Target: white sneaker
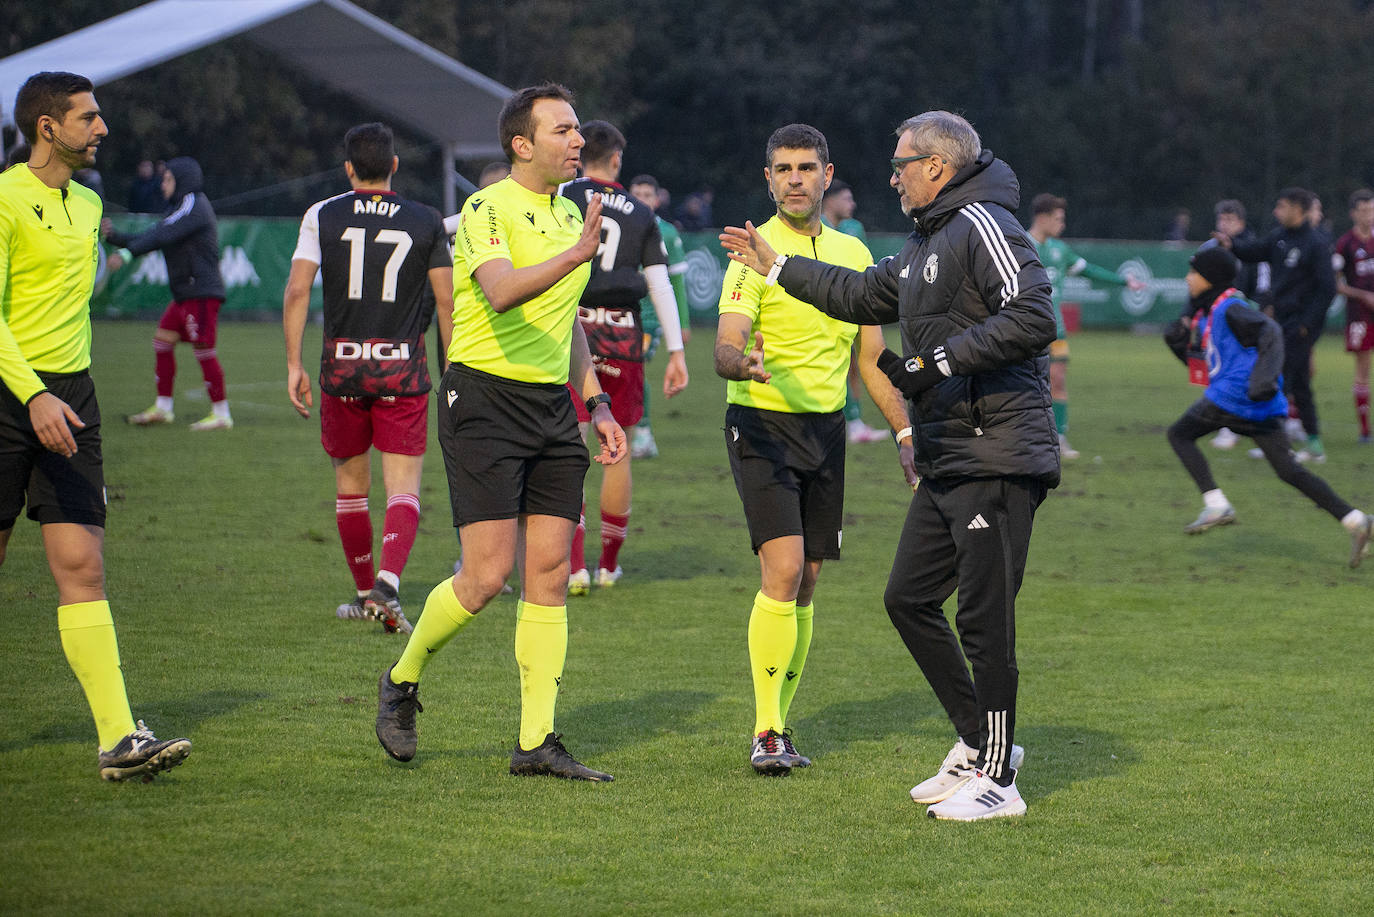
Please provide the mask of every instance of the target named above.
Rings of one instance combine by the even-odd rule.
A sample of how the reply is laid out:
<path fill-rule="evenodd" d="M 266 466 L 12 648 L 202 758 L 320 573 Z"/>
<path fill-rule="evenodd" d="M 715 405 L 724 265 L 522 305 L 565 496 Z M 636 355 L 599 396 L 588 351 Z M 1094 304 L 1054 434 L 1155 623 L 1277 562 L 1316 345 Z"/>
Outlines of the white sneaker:
<path fill-rule="evenodd" d="M 632 432 L 630 454 L 632 459 L 650 459 L 658 456 L 659 451 L 651 429 L 644 426 L 636 426 Z"/>
<path fill-rule="evenodd" d="M 866 443 L 883 441 L 889 438 L 887 433 L 869 426 L 860 419 L 847 423 L 847 438 L 849 443 Z"/>
<path fill-rule="evenodd" d="M 585 567 L 582 569 L 574 572 L 569 576 L 568 595 L 573 596 L 585 596 L 590 593 L 591 579 L 590 571 Z"/>
<path fill-rule="evenodd" d="M 1216 526 L 1235 523 L 1236 517 L 1234 509 L 1229 503 L 1225 507 L 1219 508 L 1205 507 L 1197 518 L 1191 523 L 1185 526 L 1184 531 L 1188 534 L 1198 534 Z"/>
<path fill-rule="evenodd" d="M 598 568 L 596 576 L 596 585 L 599 587 L 610 587 L 616 584 L 623 574 L 622 568 L 618 565 L 613 572 L 604 568 Z"/>
<path fill-rule="evenodd" d="M 234 425 L 232 419 L 228 417 L 221 417 L 212 413 L 198 421 L 194 422 L 190 425 L 189 429 L 193 431 L 198 431 L 225 430 L 232 429 Z"/>
<path fill-rule="evenodd" d="M 1292 442 L 1296 444 L 1303 443 L 1307 438 L 1305 429 L 1300 418 L 1287 417 L 1284 422 L 1284 431 Z"/>
<path fill-rule="evenodd" d="M 1247 455 L 1253 459 L 1263 459 L 1264 455 L 1263 450 L 1257 447 L 1247 450 Z"/>
<path fill-rule="evenodd" d="M 1239 441 L 1240 437 L 1228 428 L 1223 426 L 1217 433 L 1210 442 L 1211 447 L 1223 450 L 1228 450 L 1234 448 Z"/>
<path fill-rule="evenodd" d="M 127 415 L 125 419 L 128 424 L 141 426 L 174 423 L 174 412 L 162 410 L 155 405 L 146 410 L 135 414 Z"/>
<path fill-rule="evenodd" d="M 1062 459 L 1067 460 L 1072 460 L 1080 458 L 1080 452 L 1072 448 L 1065 436 L 1061 434 L 1059 438 L 1060 454 Z"/>
<path fill-rule="evenodd" d="M 1359 566 L 1364 556 L 1370 553 L 1371 540 L 1374 539 L 1374 518 L 1366 514 L 1364 524 L 1351 532 L 1352 544 L 1349 565 L 1352 569 Z"/>
<path fill-rule="evenodd" d="M 957 792 L 944 801 L 931 805 L 927 812 L 928 817 L 945 820 L 968 821 L 1022 815 L 1028 810 L 1014 782 L 1004 788 L 981 771 L 975 771 L 973 776 L 962 785 Z"/>
<path fill-rule="evenodd" d="M 952 796 L 977 773 L 975 766 L 979 750 L 969 746 L 960 739 L 955 744 L 942 763 L 938 773 L 909 790 L 911 797 L 916 803 L 927 804 L 938 803 Z M 1008 765 L 1014 770 L 1019 770 L 1024 762 L 1024 748 L 1013 743 Z"/>
<path fill-rule="evenodd" d="M 1326 455 L 1324 451 L 1314 451 L 1306 448 L 1299 451 L 1295 454 L 1295 460 L 1300 464 L 1325 464 L 1327 460 Z"/>

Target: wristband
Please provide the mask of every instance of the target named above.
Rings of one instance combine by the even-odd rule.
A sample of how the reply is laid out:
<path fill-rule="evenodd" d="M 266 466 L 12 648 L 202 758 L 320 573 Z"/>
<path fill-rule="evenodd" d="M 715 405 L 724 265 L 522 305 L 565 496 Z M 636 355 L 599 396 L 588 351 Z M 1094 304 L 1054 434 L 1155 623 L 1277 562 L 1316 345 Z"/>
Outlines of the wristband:
<path fill-rule="evenodd" d="M 785 254 L 778 254 L 765 280 L 766 286 L 772 286 L 776 284 L 781 270 L 789 256 Z"/>
<path fill-rule="evenodd" d="M 610 395 L 604 392 L 589 397 L 585 402 L 585 406 L 589 414 L 593 413 L 597 407 L 602 404 L 609 406 L 612 400 Z"/>
<path fill-rule="evenodd" d="M 904 438 L 908 438 L 913 436 L 913 426 L 907 426 L 894 434 L 894 439 L 899 446 Z"/>

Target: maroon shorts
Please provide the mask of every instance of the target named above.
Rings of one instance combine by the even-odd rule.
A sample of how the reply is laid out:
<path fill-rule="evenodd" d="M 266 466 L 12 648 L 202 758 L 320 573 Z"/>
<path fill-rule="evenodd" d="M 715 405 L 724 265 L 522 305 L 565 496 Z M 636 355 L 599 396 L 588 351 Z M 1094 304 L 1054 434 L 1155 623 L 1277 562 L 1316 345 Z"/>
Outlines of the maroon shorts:
<path fill-rule="evenodd" d="M 643 363 L 609 358 L 594 357 L 595 367 L 602 389 L 611 396 L 611 411 L 614 418 L 624 429 L 636 424 L 642 419 L 644 411 L 644 384 L 645 372 Z M 590 422 L 590 416 L 586 409 L 584 400 L 569 384 L 579 423 Z"/>
<path fill-rule="evenodd" d="M 321 427 L 321 441 L 327 454 L 334 458 L 349 458 L 361 454 L 374 447 L 383 452 L 406 455 L 423 455 L 426 447 L 428 395 L 353 397 L 341 397 L 322 392 L 320 405 Z"/>
<path fill-rule="evenodd" d="M 206 348 L 215 347 L 217 331 L 217 318 L 223 300 L 216 298 L 198 298 L 171 302 L 165 311 L 157 327 L 178 333 L 182 340 L 197 346 Z"/>

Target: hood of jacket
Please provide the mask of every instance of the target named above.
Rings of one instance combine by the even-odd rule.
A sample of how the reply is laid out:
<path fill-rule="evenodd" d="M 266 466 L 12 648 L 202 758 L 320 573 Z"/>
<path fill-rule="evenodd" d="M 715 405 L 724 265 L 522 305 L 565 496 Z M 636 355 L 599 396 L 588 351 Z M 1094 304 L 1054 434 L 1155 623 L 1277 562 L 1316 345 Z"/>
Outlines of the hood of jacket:
<path fill-rule="evenodd" d="M 190 157 L 178 157 L 170 160 L 166 163 L 167 170 L 173 175 L 175 183 L 172 195 L 168 202 L 169 208 L 176 208 L 187 194 L 203 190 L 203 170 L 196 160 Z"/>
<path fill-rule="evenodd" d="M 918 231 L 928 236 L 937 231 L 962 207 L 971 203 L 993 203 L 1013 212 L 1018 208 L 1020 199 L 1019 181 L 1010 166 L 1003 161 L 995 158 L 991 150 L 983 149 L 973 163 L 960 170 L 937 194 L 931 203 L 912 214 Z"/>

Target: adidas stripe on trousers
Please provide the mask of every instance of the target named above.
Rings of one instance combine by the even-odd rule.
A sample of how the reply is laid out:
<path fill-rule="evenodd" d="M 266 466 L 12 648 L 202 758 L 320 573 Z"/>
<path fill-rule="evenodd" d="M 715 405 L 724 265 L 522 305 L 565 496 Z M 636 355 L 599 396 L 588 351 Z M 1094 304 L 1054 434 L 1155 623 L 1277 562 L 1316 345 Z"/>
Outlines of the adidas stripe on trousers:
<path fill-rule="evenodd" d="M 993 779 L 1010 781 L 1009 759 L 1014 733 L 1018 673 L 1015 657 L 1015 600 L 1023 579 L 1034 514 L 1046 494 L 1046 486 L 1035 478 L 1011 478 L 940 480 L 923 479 L 912 500 L 899 541 L 884 598 L 890 618 L 965 743 L 981 750 L 979 766 Z M 957 587 L 959 592 L 954 632 L 941 607 Z"/>

